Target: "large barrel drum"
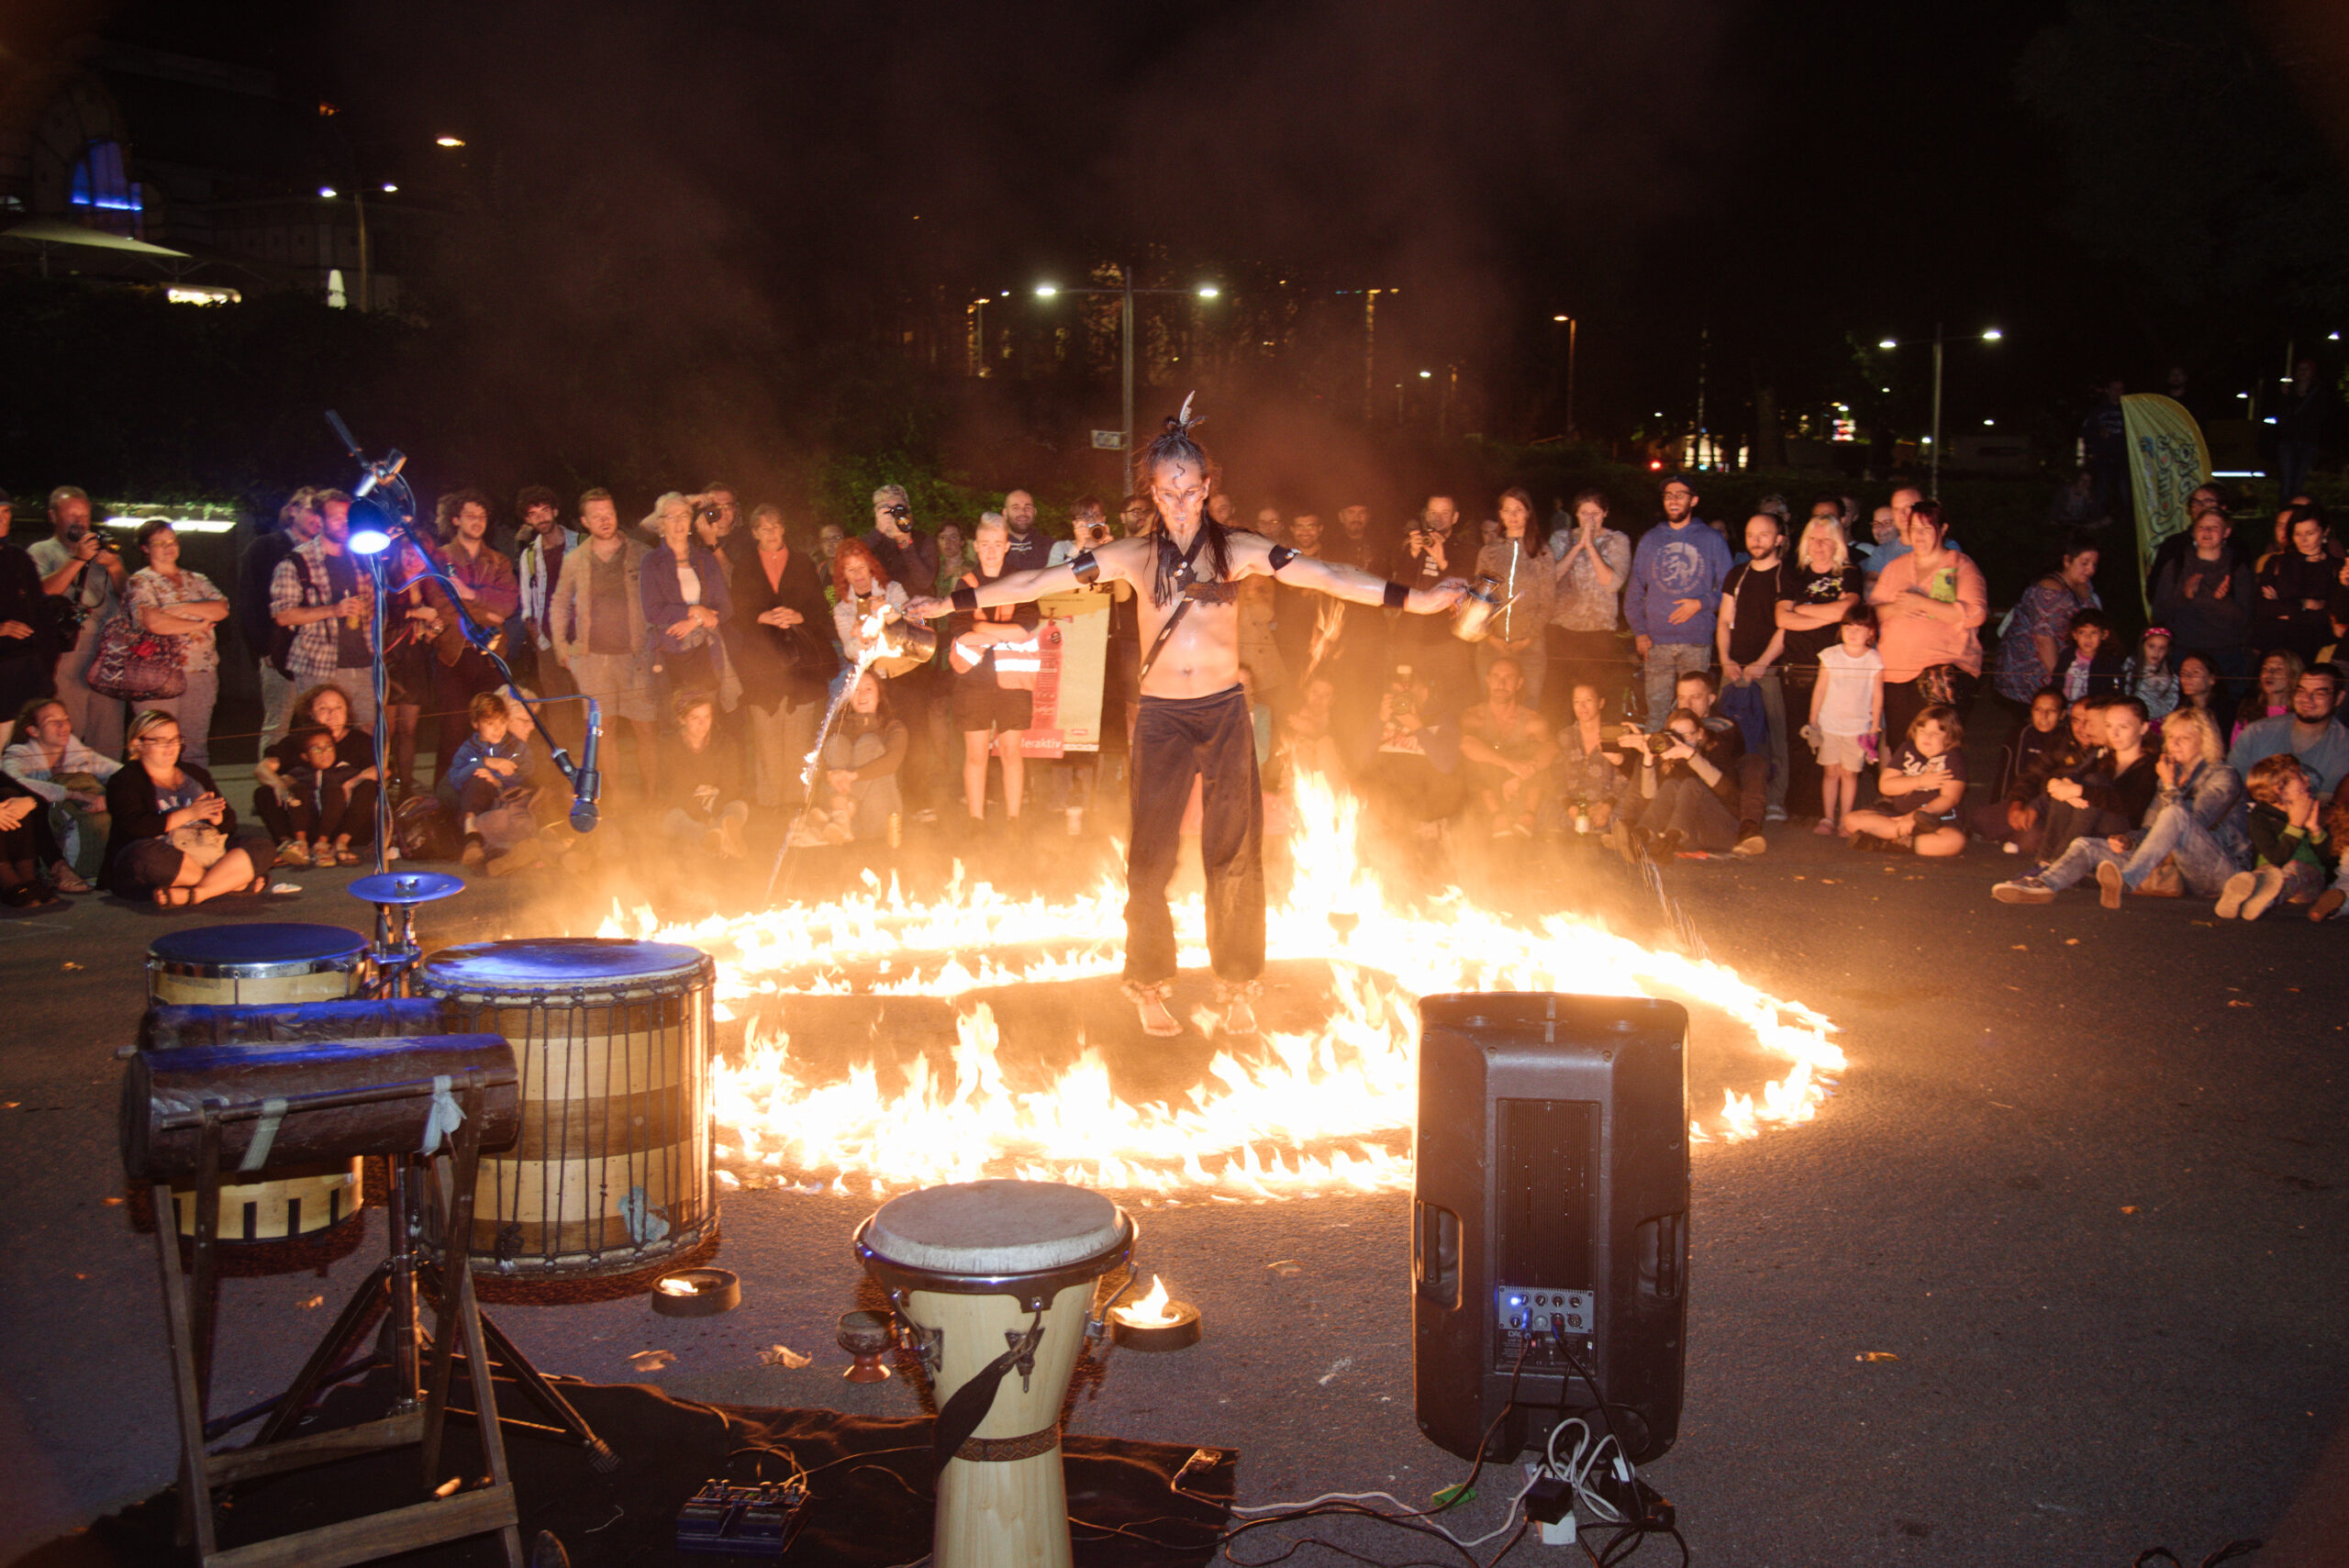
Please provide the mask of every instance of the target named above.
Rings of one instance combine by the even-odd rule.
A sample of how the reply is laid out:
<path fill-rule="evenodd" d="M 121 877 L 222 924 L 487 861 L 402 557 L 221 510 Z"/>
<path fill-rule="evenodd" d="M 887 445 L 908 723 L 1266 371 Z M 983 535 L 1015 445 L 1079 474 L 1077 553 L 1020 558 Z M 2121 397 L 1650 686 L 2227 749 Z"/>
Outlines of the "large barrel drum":
<path fill-rule="evenodd" d="M 195 1004 L 246 1007 L 295 1005 L 350 998 L 366 978 L 366 943 L 359 934 L 343 928 L 317 924 L 260 922 L 197 927 L 170 931 L 150 945 L 147 966 L 150 997 L 155 1004 Z M 216 1232 L 224 1241 L 274 1241 L 315 1232 L 349 1219 L 362 1208 L 361 1163 L 356 1158 L 273 1167 L 266 1179 L 223 1184 Z M 173 1196 L 179 1231 L 191 1237 L 196 1229 L 193 1184 L 179 1183 Z M 141 1050 L 157 1049 L 156 1042 L 142 1040 Z"/>
<path fill-rule="evenodd" d="M 627 1273 L 663 1262 L 697 1246 L 717 1226 L 717 1198 L 711 1162 L 708 1073 L 714 965 L 699 950 L 607 938 L 487 942 L 442 950 L 422 963 L 416 989 L 441 1003 L 447 1029 L 504 1035 L 516 1050 L 522 1104 L 519 1135 L 513 1148 L 482 1158 L 469 1250 L 476 1272 L 522 1277 L 583 1277 Z"/>

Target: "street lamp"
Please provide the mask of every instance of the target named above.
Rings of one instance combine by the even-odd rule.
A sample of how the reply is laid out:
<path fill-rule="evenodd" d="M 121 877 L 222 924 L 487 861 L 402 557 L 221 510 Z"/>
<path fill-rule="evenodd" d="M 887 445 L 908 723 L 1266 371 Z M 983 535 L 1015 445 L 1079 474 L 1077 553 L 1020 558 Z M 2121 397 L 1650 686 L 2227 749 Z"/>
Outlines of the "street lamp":
<path fill-rule="evenodd" d="M 1938 499 L 1938 476 L 1942 457 L 1942 423 L 1943 365 L 1945 337 L 1943 324 L 1937 321 L 1932 344 L 1932 432 L 1927 443 L 1931 449 L 1929 470 L 1929 491 Z M 1978 334 L 1979 340 L 1989 343 L 2003 341 L 2003 329 L 1990 326 Z M 1888 337 L 1879 340 L 1877 348 L 1891 351 L 1901 346 L 1898 339 Z"/>
<path fill-rule="evenodd" d="M 1565 425 L 1567 436 L 1571 439 L 1575 434 L 1575 407 L 1576 340 L 1578 336 L 1578 318 L 1567 314 L 1553 314 L 1553 325 L 1563 324 L 1567 329 L 1565 403 Z"/>
<path fill-rule="evenodd" d="M 1119 295 L 1121 301 L 1121 355 L 1123 395 L 1122 450 L 1129 463 L 1132 461 L 1134 423 L 1134 372 L 1133 361 L 1134 295 L 1187 295 L 1206 301 L 1220 297 L 1219 286 L 1207 282 L 1189 288 L 1135 288 L 1131 284 L 1131 267 L 1120 267 L 1121 286 L 1118 288 L 1090 288 L 1064 289 L 1050 281 L 1037 284 L 1032 291 L 1039 299 L 1052 299 L 1066 295 Z"/>

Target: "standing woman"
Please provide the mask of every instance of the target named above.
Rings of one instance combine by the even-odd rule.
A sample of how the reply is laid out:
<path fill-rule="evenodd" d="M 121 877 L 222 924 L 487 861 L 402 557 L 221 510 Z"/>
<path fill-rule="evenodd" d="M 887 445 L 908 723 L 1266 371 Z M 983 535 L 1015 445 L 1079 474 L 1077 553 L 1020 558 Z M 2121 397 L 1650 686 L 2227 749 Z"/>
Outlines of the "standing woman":
<path fill-rule="evenodd" d="M 2056 665 L 2068 656 L 2068 629 L 2073 617 L 2082 608 L 2102 608 L 2092 582 L 2100 558 L 2098 546 L 2076 537 L 2065 549 L 2058 570 L 2041 578 L 2023 594 L 1999 639 L 1992 672 L 1993 690 L 2000 698 L 2027 713 L 2038 691 L 2054 682 Z"/>
<path fill-rule="evenodd" d="M 138 712 L 164 712 L 178 721 L 185 761 L 200 766 L 208 764 L 208 727 L 217 693 L 217 628 L 231 611 L 225 595 L 203 574 L 179 567 L 180 541 L 169 520 L 158 517 L 143 523 L 135 539 L 147 562 L 126 584 L 122 609 L 146 632 L 174 639 L 187 685 L 179 697 L 149 699 L 138 705 Z"/>
<path fill-rule="evenodd" d="M 182 739 L 178 722 L 169 714 L 150 709 L 135 717 L 128 728 L 129 763 L 109 779 L 106 795 L 112 821 L 102 884 L 125 899 L 150 898 L 161 907 L 177 907 L 202 903 L 227 892 L 265 893 L 267 868 L 273 863 L 266 834 L 239 832 L 236 817 L 203 766 L 181 762 Z"/>
<path fill-rule="evenodd" d="M 905 585 L 892 581 L 873 550 L 860 539 L 843 539 L 833 555 L 831 573 L 834 590 L 834 627 L 844 658 L 852 664 L 863 658 L 869 640 L 868 628 L 878 610 L 891 612 L 885 619 L 902 616 L 907 599 Z M 886 677 L 891 672 L 876 665 L 876 672 Z"/>
<path fill-rule="evenodd" d="M 1785 637 L 1780 662 L 1786 688 L 1785 706 L 1790 726 L 1794 715 L 1809 716 L 1820 669 L 1821 652 L 1840 645 L 1840 628 L 1847 612 L 1859 603 L 1864 579 L 1862 568 L 1853 561 L 1843 526 L 1837 517 L 1814 513 L 1802 529 L 1775 619 Z M 1790 816 L 1827 817 L 1822 767 L 1810 746 L 1789 744 L 1786 801 Z"/>
<path fill-rule="evenodd" d="M 2268 558 L 2256 574 L 2254 641 L 2263 651 L 2289 651 L 2307 664 L 2314 662 L 2319 651 L 2334 639 L 2329 607 L 2342 563 L 2332 552 L 2322 507 L 2314 502 L 2291 506 L 2288 513 L 2288 547 Z"/>
<path fill-rule="evenodd" d="M 1869 595 L 1881 625 L 1878 647 L 1884 664 L 1886 734 L 1907 734 L 1915 717 L 1929 706 L 1946 703 L 1962 716 L 1976 692 L 1984 662 L 1978 632 L 1987 614 L 1987 586 L 1981 571 L 1970 558 L 1945 544 L 1947 526 L 1939 502 L 1920 501 L 1911 509 L 1905 534 L 1910 550 L 1887 563 Z"/>
<path fill-rule="evenodd" d="M 1041 618 L 1032 603 L 956 612 L 949 657 L 953 674 L 952 703 L 955 725 L 963 737 L 963 793 L 967 814 L 974 825 L 985 821 L 987 766 L 990 751 L 1001 758 L 1008 822 L 1016 829 L 1020 819 L 1024 791 L 1022 737 L 1032 717 L 1033 673 L 1000 668 L 997 646 L 1030 640 Z M 982 515 L 974 538 L 979 563 L 963 578 L 963 585 L 977 590 L 1005 575 L 1009 540 L 1005 518 L 992 512 Z"/>
<path fill-rule="evenodd" d="M 1575 684 L 1589 684 L 1602 695 L 1623 692 L 1629 680 L 1629 665 L 1619 632 L 1620 602 L 1632 555 L 1629 536 L 1607 527 L 1609 502 L 1604 492 L 1591 488 L 1577 494 L 1574 503 L 1575 525 L 1552 535 L 1549 552 L 1555 564 L 1553 608 L 1548 633 L 1549 660 L 1556 666 L 1545 689 L 1569 696 Z"/>
<path fill-rule="evenodd" d="M 1497 660 L 1506 657 L 1517 662 L 1524 676 L 1519 702 L 1538 712 L 1545 682 L 1547 629 L 1555 611 L 1558 566 L 1535 526 L 1531 493 L 1520 487 L 1504 491 L 1497 503 L 1500 536 L 1480 548 L 1475 572 L 1495 577 L 1506 608 L 1490 623 L 1486 637 L 1474 646 L 1480 684 Z"/>
<path fill-rule="evenodd" d="M 0 491 L 0 748 L 8 744 L 14 717 L 30 702 L 50 696 L 54 690 L 51 675 L 53 639 L 47 631 L 50 613 L 40 573 L 26 551 L 6 540 L 13 519 L 13 503 Z"/>
<path fill-rule="evenodd" d="M 648 652 L 655 701 L 662 709 L 673 711 L 676 695 L 689 691 L 718 693 L 720 676 L 718 630 L 729 608 L 726 577 L 717 555 L 695 537 L 695 510 L 683 495 L 672 492 L 662 496 L 648 525 L 655 528 L 662 541 L 643 564 L 640 580 L 641 601 L 648 629 Z"/>
<path fill-rule="evenodd" d="M 760 807 L 777 807 L 801 798 L 800 781 L 838 662 L 826 629 L 829 613 L 815 567 L 806 554 L 789 548 L 780 508 L 763 505 L 753 511 L 751 526 L 753 552 L 736 575 L 732 589 L 738 615 L 731 630 L 732 662 L 740 671 L 750 720 L 754 797 Z"/>
<path fill-rule="evenodd" d="M 2154 622 L 2172 629 L 2181 669 L 2188 657 L 2197 658 L 2225 683 L 2224 696 L 2231 705 L 2247 685 L 2252 670 L 2249 644 L 2256 601 L 2254 567 L 2244 552 L 2229 540 L 2224 514 L 2206 511 L 2191 523 L 2188 546 L 2154 573 L 2149 608 Z"/>

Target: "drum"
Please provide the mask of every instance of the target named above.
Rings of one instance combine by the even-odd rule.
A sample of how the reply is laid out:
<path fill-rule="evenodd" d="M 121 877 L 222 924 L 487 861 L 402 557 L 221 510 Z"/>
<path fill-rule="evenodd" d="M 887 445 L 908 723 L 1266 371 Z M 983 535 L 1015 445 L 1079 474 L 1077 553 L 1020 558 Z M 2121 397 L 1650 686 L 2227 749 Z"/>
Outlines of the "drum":
<path fill-rule="evenodd" d="M 717 1226 L 707 1062 L 711 1047 L 714 963 L 694 948 L 620 940 L 569 939 L 484 943 L 442 950 L 424 960 L 416 990 L 441 1002 L 448 1029 L 504 1035 L 514 1046 L 521 1083 L 522 1127 L 513 1148 L 482 1158 L 472 1234 L 464 1242 L 476 1270 L 522 1277 L 582 1277 L 629 1273 L 665 1262 L 697 1246 Z"/>
<path fill-rule="evenodd" d="M 340 1000 L 361 989 L 366 975 L 366 943 L 358 934 L 340 927 L 293 923 L 251 923 L 199 927 L 170 931 L 150 945 L 147 965 L 150 1000 L 160 1004 L 207 1004 L 242 1006 Z M 273 1241 L 319 1231 L 351 1218 L 362 1208 L 361 1162 L 347 1159 L 303 1165 L 273 1167 L 269 1180 L 223 1184 L 216 1233 L 223 1241 Z M 193 1183 L 175 1184 L 174 1207 L 180 1234 L 193 1236 L 195 1229 Z"/>
<path fill-rule="evenodd" d="M 1056 1184 L 998 1180 L 930 1188 L 892 1200 L 859 1227 L 854 1246 L 864 1269 L 884 1284 L 930 1373 L 944 1443 L 975 1416 L 965 1439 L 941 1458 L 932 1548 L 938 1568 L 1064 1567 L 1072 1562 L 1058 1419 L 1081 1349 L 1095 1324 L 1090 1315 L 1098 1280 L 1128 1261 L 1138 1231 L 1130 1215 L 1097 1193 Z M 1018 1357 L 1007 1373 L 993 1364 L 1008 1354 Z"/>

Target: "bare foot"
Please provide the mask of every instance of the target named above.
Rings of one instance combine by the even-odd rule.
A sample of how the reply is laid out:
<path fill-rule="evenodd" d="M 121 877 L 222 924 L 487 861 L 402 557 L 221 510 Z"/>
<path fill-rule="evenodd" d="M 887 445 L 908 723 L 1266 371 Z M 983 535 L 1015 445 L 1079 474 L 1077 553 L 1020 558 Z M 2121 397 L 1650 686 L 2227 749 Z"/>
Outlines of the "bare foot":
<path fill-rule="evenodd" d="M 1165 987 L 1130 985 L 1125 988 L 1127 995 L 1136 1004 L 1141 1023 L 1146 1033 L 1153 1037 L 1171 1038 L 1181 1035 L 1181 1026 L 1166 1006 Z"/>

